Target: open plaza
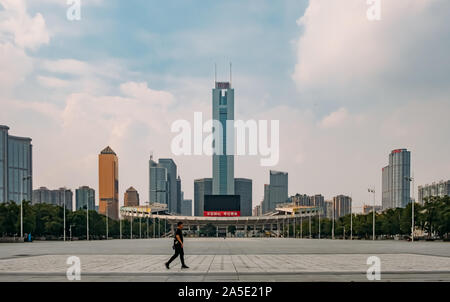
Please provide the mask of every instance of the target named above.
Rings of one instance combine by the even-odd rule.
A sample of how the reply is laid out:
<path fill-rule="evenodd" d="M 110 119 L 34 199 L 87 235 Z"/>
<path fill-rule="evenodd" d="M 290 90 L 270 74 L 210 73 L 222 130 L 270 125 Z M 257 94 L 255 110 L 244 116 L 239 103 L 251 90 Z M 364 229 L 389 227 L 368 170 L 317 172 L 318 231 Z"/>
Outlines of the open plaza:
<path fill-rule="evenodd" d="M 180 270 L 179 259 L 174 262 L 170 270 L 165 269 L 164 264 L 173 252 L 172 247 L 172 238 L 148 239 L 88 241 L 38 241 L 30 243 L 0 243 L 0 281 L 68 281 L 67 271 L 70 266 L 67 262 L 69 257 L 76 256 L 80 259 L 81 280 L 69 282 L 98 281 L 154 281 L 158 282 L 175 281 L 217 281 L 221 282 L 250 281 L 354 281 L 380 282 L 367 280 L 368 258 L 376 255 L 380 260 L 381 281 L 450 281 L 450 243 L 440 242 L 426 242 L 349 240 L 266 238 L 186 238 L 185 243 L 186 262 L 191 268 L 187 270 Z"/>

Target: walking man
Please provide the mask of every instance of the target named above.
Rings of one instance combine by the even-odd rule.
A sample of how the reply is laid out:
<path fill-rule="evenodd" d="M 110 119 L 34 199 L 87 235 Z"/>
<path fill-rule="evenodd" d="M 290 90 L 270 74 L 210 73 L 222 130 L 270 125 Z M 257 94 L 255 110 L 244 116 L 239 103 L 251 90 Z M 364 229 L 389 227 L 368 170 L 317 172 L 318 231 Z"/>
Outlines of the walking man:
<path fill-rule="evenodd" d="M 183 225 L 182 221 L 177 223 L 177 228 L 174 239 L 174 243 L 173 248 L 175 251 L 174 255 L 171 257 L 169 261 L 165 263 L 166 268 L 169 269 L 170 267 L 170 263 L 178 257 L 178 255 L 180 256 L 180 260 L 182 265 L 181 269 L 185 269 L 189 268 L 189 267 L 185 265 L 184 259 L 183 240 L 183 235 L 182 233 Z"/>

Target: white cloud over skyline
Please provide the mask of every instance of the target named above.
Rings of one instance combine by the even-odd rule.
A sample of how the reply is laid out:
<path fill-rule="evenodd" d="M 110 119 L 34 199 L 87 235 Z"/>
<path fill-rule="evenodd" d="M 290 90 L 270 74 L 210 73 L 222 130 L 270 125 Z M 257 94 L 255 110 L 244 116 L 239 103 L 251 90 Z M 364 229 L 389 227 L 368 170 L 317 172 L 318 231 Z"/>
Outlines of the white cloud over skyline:
<path fill-rule="evenodd" d="M 298 15 L 292 29 L 301 28 L 294 51 L 288 39 L 284 47 L 287 54 L 270 53 L 275 61 L 279 55 L 291 54 L 294 59 L 282 74 L 290 78 L 297 91 L 286 89 L 276 83 L 277 71 L 271 76 L 255 73 L 235 74 L 236 119 L 280 119 L 280 164 L 273 169 L 289 171 L 289 193 L 324 194 L 327 199 L 338 194 L 353 195 L 356 208 L 368 201 L 367 186 L 376 185 L 378 203 L 381 195 L 381 168 L 387 164 L 388 152 L 401 146 L 411 150 L 417 185 L 449 177 L 450 163 L 447 158 L 450 148 L 450 142 L 445 139 L 450 129 L 449 112 L 450 63 L 446 56 L 450 51 L 448 19 L 450 15 L 449 4 L 443 0 L 413 0 L 383 1 L 382 21 L 370 23 L 366 18 L 367 4 L 358 0 L 338 1 L 310 0 L 304 16 Z M 34 148 L 34 188 L 43 185 L 51 188 L 65 186 L 74 189 L 84 184 L 98 189 L 97 155 L 108 144 L 119 155 L 120 200 L 128 187 L 133 186 L 140 192 L 142 201 L 148 200 L 148 161 L 151 150 L 157 157 L 174 157 L 181 175 L 186 198 L 193 198 L 193 179 L 211 176 L 211 159 L 206 156 L 172 156 L 170 152 L 170 124 L 177 119 L 192 120 L 195 111 L 203 112 L 205 119 L 210 118 L 212 80 L 206 76 L 181 76 L 176 73 L 159 73 L 155 70 L 137 71 L 136 65 L 114 56 L 112 48 L 102 59 L 79 58 L 73 53 L 46 54 L 38 51 L 57 48 L 59 36 L 46 26 L 47 12 L 32 14 L 27 12 L 25 1 L 0 0 L 5 10 L 0 12 L 0 100 L 1 104 L 0 123 L 10 126 L 12 134 L 32 137 Z M 258 204 L 262 199 L 264 183 L 268 182 L 269 169 L 260 166 L 258 157 L 244 157 L 236 158 L 236 177 L 253 178 L 253 205 Z M 214 57 L 215 47 L 204 40 L 216 32 L 203 25 L 198 32 L 191 32 L 185 50 L 201 50 L 201 55 Z M 241 32 L 240 39 L 258 36 L 257 24 Z M 229 43 L 228 38 L 222 38 L 218 52 L 222 54 Z M 184 55 L 175 48 L 168 56 L 172 59 Z M 89 51 L 90 44 L 79 44 L 80 50 Z M 253 56 L 243 50 L 242 61 Z M 276 85 L 273 91 L 268 88 L 272 78 Z M 233 33 L 240 28 L 231 28 L 227 32 Z M 163 47 L 163 43 L 155 42 L 157 47 Z"/>

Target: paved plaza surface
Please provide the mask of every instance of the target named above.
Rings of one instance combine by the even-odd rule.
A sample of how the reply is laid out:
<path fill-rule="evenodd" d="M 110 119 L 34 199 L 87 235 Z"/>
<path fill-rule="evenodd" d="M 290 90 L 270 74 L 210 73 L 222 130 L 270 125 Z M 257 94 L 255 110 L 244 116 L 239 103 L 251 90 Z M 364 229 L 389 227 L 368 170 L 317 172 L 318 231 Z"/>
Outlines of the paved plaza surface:
<path fill-rule="evenodd" d="M 442 242 L 367 241 L 265 238 L 186 238 L 185 246 L 186 262 L 191 268 L 187 270 L 181 270 L 179 260 L 173 262 L 169 271 L 163 265 L 172 253 L 172 239 L 111 240 L 105 241 L 44 242 L 0 244 L 0 281 L 67 281 L 66 272 L 69 266 L 66 262 L 69 256 L 78 256 L 81 262 L 81 281 L 266 281 L 368 281 L 366 276 L 368 256 L 378 256 L 381 261 L 381 279 L 385 281 L 450 281 L 450 244 Z"/>

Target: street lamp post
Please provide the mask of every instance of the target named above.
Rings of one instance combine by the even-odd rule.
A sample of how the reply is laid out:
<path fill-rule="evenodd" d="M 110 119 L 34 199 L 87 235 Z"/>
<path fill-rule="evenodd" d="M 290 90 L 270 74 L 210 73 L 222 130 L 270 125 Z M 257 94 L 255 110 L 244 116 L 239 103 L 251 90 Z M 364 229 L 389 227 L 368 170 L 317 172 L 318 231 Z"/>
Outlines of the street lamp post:
<path fill-rule="evenodd" d="M 413 188 L 411 204 L 412 204 L 412 210 L 411 227 L 411 242 L 414 242 L 414 206 L 415 202 L 414 197 L 414 178 L 412 177 L 405 177 L 405 180 L 409 182 L 412 182 L 412 186 Z"/>
<path fill-rule="evenodd" d="M 334 231 L 335 225 L 334 227 L 335 221 L 335 201 L 333 197 L 333 210 L 332 225 L 332 239 L 334 239 Z"/>
<path fill-rule="evenodd" d="M 350 219 L 350 240 L 352 240 L 353 222 L 352 224 L 353 219 L 352 206 L 352 193 L 351 196 L 350 211 L 351 216 Z"/>
<path fill-rule="evenodd" d="M 320 219 L 322 208 L 318 208 L 320 209 L 318 213 L 318 239 L 320 239 L 321 235 L 321 221 Z"/>
<path fill-rule="evenodd" d="M 87 234 L 87 241 L 89 241 L 89 200 L 87 200 L 86 211 L 87 216 L 86 221 L 87 231 L 86 236 Z"/>
<path fill-rule="evenodd" d="M 370 193 L 373 193 L 373 240 L 375 240 L 375 189 L 368 189 L 369 194 Z"/>
<path fill-rule="evenodd" d="M 66 190 L 64 187 L 63 192 L 63 224 L 64 224 L 63 229 L 64 233 L 63 236 L 63 240 L 66 241 L 66 205 L 65 196 Z"/>
<path fill-rule="evenodd" d="M 20 211 L 21 215 L 21 238 L 23 238 L 23 183 L 27 180 L 31 179 L 31 176 L 29 175 L 25 177 L 22 177 L 20 184 L 21 183 L 20 197 L 21 207 Z"/>

